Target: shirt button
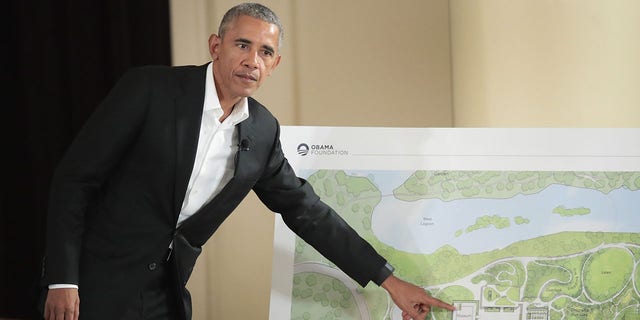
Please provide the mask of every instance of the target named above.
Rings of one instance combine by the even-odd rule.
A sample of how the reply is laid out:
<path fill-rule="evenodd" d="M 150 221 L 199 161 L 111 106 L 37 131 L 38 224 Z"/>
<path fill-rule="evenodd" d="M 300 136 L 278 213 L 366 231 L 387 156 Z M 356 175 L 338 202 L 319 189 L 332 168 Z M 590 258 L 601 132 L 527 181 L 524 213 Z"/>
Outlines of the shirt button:
<path fill-rule="evenodd" d="M 152 264 L 151 262 L 148 266 L 148 269 L 151 271 L 155 270 L 157 267 L 157 265 L 154 261 Z"/>

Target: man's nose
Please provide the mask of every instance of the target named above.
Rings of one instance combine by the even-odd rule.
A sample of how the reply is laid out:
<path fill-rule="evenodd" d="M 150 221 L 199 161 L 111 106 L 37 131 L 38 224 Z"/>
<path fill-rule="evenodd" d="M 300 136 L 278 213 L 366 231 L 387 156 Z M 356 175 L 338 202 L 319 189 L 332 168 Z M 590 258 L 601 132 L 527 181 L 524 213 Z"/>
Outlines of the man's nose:
<path fill-rule="evenodd" d="M 244 65 L 247 67 L 254 69 L 258 68 L 259 64 L 259 55 L 257 51 L 256 51 L 251 50 L 247 55 L 247 56 L 244 61 Z"/>

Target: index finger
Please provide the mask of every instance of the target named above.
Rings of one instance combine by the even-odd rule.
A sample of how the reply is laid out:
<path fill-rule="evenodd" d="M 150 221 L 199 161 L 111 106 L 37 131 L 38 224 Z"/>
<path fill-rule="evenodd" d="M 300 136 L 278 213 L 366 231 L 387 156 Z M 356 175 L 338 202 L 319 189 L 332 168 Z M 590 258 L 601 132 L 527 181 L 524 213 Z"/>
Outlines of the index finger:
<path fill-rule="evenodd" d="M 439 299 L 431 297 L 431 299 L 433 299 L 432 303 L 430 303 L 430 305 L 436 307 L 446 309 L 451 311 L 455 311 L 456 309 L 454 305 L 445 302 Z"/>

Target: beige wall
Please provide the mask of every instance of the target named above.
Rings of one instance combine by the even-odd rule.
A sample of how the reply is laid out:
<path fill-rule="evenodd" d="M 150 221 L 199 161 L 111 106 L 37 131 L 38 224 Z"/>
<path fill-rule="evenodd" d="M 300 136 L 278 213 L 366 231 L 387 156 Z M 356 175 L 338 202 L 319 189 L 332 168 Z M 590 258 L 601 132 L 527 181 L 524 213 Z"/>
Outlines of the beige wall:
<path fill-rule="evenodd" d="M 635 127 L 640 126 L 640 9 L 640 0 L 520 0 L 485 0 L 479 1 L 451 0 L 451 16 L 454 123 L 456 127 Z"/>
<path fill-rule="evenodd" d="M 449 42 L 448 1 L 405 0 L 401 1 L 350 1 L 332 0 L 328 1 L 293 1 L 295 6 L 294 17 L 294 55 L 299 124 L 310 125 L 354 126 L 402 126 L 406 127 L 451 126 L 450 61 Z"/>
<path fill-rule="evenodd" d="M 279 14 L 286 28 L 282 64 L 256 96 L 286 125 L 386 126 L 403 127 L 510 127 L 638 127 L 640 123 L 640 40 L 640 1 L 632 0 L 449 0 L 406 0 L 392 1 L 370 0 L 271 0 L 263 2 Z M 194 319 L 235 319 L 241 317 L 264 319 L 268 317 L 273 229 L 273 215 L 251 195 L 207 244 L 189 285 L 194 297 Z M 224 0 L 172 0 L 173 57 L 175 66 L 208 62 L 207 37 L 216 29 L 223 12 L 237 2 Z"/>

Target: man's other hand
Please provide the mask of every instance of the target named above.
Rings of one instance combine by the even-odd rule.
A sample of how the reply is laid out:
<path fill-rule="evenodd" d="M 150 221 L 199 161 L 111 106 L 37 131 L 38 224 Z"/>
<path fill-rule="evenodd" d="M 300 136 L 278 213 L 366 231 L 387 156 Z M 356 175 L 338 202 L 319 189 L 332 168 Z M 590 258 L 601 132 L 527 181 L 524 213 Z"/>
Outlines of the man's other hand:
<path fill-rule="evenodd" d="M 77 320 L 79 317 L 79 305 L 80 301 L 78 293 L 78 289 L 72 288 L 59 288 L 57 289 L 50 289 L 48 292 L 44 310 L 44 314 L 45 320 Z"/>

